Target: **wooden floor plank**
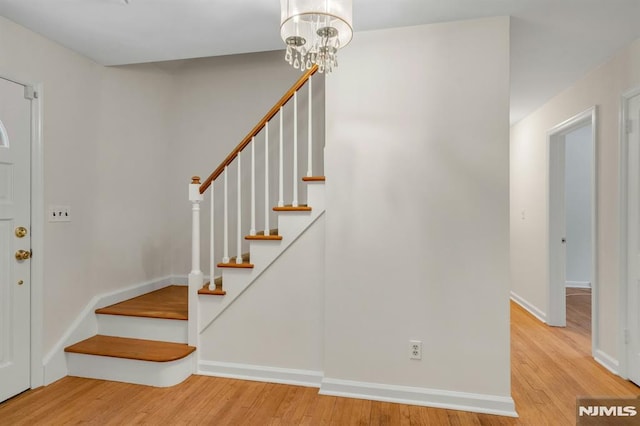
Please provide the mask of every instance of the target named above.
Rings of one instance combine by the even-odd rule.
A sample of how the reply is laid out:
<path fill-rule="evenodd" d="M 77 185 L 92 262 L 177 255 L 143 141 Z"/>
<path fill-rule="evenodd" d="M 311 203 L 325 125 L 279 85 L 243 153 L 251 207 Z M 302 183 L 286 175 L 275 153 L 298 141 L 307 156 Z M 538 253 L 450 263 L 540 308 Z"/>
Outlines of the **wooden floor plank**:
<path fill-rule="evenodd" d="M 119 303 L 95 310 L 99 314 L 145 317 L 167 319 L 188 320 L 188 286 L 172 285 Z"/>
<path fill-rule="evenodd" d="M 106 381 L 67 377 L 49 386 L 26 392 L 0 405 L 0 425 L 52 425 L 81 423 L 103 425 L 158 424 L 253 425 L 326 425 L 330 424 L 353 425 L 487 425 L 494 426 L 506 425 L 561 426 L 575 424 L 575 400 L 578 395 L 637 396 L 640 391 L 635 385 L 611 374 L 591 358 L 589 296 L 567 296 L 567 328 L 558 328 L 545 326 L 517 305 L 512 304 L 512 392 L 520 418 L 512 418 L 441 409 L 318 395 L 317 389 L 203 376 L 192 376 L 179 385 L 169 388 L 157 388 Z"/>

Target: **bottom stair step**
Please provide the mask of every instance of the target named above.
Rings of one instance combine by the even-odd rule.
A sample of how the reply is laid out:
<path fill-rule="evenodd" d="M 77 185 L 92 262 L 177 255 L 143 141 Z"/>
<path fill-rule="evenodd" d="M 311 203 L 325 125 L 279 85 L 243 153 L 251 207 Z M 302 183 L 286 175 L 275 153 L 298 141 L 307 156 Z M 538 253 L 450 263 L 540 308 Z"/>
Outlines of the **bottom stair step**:
<path fill-rule="evenodd" d="M 194 352 L 196 348 L 185 344 L 168 342 L 118 337 L 110 336 L 97 335 L 90 338 L 65 348 L 65 352 L 112 357 L 155 362 L 164 362 L 173 361 L 184 358 Z"/>
<path fill-rule="evenodd" d="M 69 375 L 83 377 L 132 383 L 163 387 L 172 386 L 181 382 L 193 373 L 195 366 L 194 347 L 178 343 L 97 335 L 65 348 L 67 355 Z"/>

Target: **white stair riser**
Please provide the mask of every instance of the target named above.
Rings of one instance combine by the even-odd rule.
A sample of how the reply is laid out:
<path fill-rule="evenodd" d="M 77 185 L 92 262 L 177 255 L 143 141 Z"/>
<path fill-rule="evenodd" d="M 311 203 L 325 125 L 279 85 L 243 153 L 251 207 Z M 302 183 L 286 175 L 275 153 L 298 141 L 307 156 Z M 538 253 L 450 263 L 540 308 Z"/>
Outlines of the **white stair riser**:
<path fill-rule="evenodd" d="M 284 212 L 279 214 L 278 219 L 278 224 L 279 234 L 283 236 L 283 240 L 288 242 L 291 241 L 301 234 L 302 231 L 312 222 L 313 218 L 317 216 L 316 212 L 313 211 L 309 212 Z"/>
<path fill-rule="evenodd" d="M 318 181 L 316 182 L 307 182 L 307 199 L 308 205 L 312 207 L 312 209 L 321 211 L 325 210 L 325 181 Z"/>
<path fill-rule="evenodd" d="M 82 354 L 66 353 L 70 376 L 98 379 L 160 387 L 169 387 L 180 383 L 190 376 L 195 370 L 196 357 L 193 353 L 182 359 L 169 362 L 152 362 Z"/>
<path fill-rule="evenodd" d="M 188 333 L 188 325 L 187 321 L 181 320 L 163 319 L 127 316 L 97 314 L 98 324 L 98 334 L 112 336 L 181 343 L 187 343 Z"/>

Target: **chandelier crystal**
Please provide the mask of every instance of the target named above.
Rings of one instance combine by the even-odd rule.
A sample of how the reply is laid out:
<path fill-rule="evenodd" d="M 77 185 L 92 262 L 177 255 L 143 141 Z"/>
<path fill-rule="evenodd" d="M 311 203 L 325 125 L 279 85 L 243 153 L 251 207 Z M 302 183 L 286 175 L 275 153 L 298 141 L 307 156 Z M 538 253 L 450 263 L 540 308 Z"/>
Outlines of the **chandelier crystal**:
<path fill-rule="evenodd" d="M 320 72 L 330 73 L 337 65 L 337 53 L 339 49 L 347 45 L 351 40 L 353 32 L 352 27 L 352 0 L 281 0 L 281 36 L 286 45 L 285 60 L 295 68 L 303 71 L 310 68 L 316 63 Z"/>

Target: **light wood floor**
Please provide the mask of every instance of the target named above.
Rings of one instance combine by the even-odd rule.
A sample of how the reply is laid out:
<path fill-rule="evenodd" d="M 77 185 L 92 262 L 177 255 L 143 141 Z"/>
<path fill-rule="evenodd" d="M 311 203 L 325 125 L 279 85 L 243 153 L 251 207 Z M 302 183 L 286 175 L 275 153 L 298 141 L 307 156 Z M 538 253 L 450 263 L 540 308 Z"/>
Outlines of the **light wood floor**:
<path fill-rule="evenodd" d="M 512 303 L 512 391 L 520 417 L 517 419 L 446 410 L 317 395 L 317 389 L 228 379 L 193 376 L 174 388 L 155 388 L 112 382 L 67 377 L 47 387 L 27 392 L 0 405 L 0 425 L 54 425 L 86 423 L 100 425 L 148 424 L 155 425 L 201 424 L 210 425 L 322 425 L 504 425 L 559 426 L 575 424 L 575 399 L 577 395 L 634 396 L 640 394 L 638 387 L 609 373 L 590 357 L 589 295 L 567 296 L 568 327 L 564 329 L 545 326 L 516 305 Z"/>

